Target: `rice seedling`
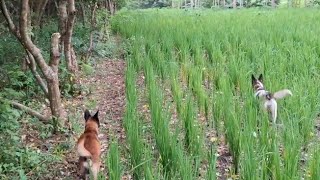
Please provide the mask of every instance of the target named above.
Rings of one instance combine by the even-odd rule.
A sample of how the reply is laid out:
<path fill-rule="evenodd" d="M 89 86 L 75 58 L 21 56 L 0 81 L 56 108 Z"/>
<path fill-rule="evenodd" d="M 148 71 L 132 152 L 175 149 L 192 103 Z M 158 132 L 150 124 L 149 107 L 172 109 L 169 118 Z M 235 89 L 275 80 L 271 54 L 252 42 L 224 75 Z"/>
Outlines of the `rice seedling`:
<path fill-rule="evenodd" d="M 126 75 L 126 96 L 127 102 L 126 107 L 126 111 L 124 119 L 124 125 L 129 146 L 129 150 L 131 163 L 131 167 L 133 168 L 133 178 L 136 179 L 141 179 L 143 172 L 142 174 L 143 167 L 141 166 L 143 161 L 143 155 L 140 151 L 144 149 L 143 142 L 143 138 L 141 132 L 141 124 L 139 119 L 137 115 L 137 94 L 135 90 L 135 85 L 136 77 L 134 65 L 130 61 L 127 66 Z"/>
<path fill-rule="evenodd" d="M 173 152 L 173 147 L 172 138 L 169 131 L 168 120 L 166 118 L 162 109 L 162 95 L 160 91 L 156 86 L 156 84 L 153 69 L 151 62 L 146 61 L 145 66 L 145 72 L 146 82 L 149 92 L 149 100 L 150 104 L 151 118 L 155 140 L 161 156 L 161 162 L 164 172 L 169 177 L 171 172 L 170 172 L 173 168 L 173 159 L 174 161 Z"/>
<path fill-rule="evenodd" d="M 128 81 L 133 82 L 133 76 L 140 71 L 144 72 L 147 92 L 146 96 L 150 110 L 152 129 L 152 137 L 156 145 L 156 149 L 148 148 L 139 139 L 147 138 L 142 133 L 130 140 L 132 144 L 137 144 L 150 158 L 144 155 L 136 155 L 139 162 L 144 164 L 138 171 L 146 177 L 151 177 L 152 172 L 160 179 L 176 178 L 189 179 L 197 179 L 198 170 L 203 160 L 207 160 L 205 165 L 207 174 L 200 178 L 216 179 L 216 148 L 212 148 L 210 144 L 206 144 L 205 133 L 212 128 L 216 133 L 216 138 L 224 138 L 232 158 L 232 168 L 230 173 L 241 179 L 313 179 L 319 177 L 319 154 L 317 150 L 317 130 L 313 127 L 318 118 L 320 93 L 317 82 L 320 76 L 318 72 L 320 67 L 319 24 L 320 12 L 314 9 L 286 10 L 279 9 L 274 11 L 252 10 L 230 11 L 188 11 L 164 10 L 122 11 L 112 19 L 112 29 L 131 41 L 127 60 L 136 68 L 131 68 L 127 75 Z M 270 125 L 267 113 L 262 110 L 260 102 L 254 97 L 250 79 L 251 74 L 263 73 L 265 87 L 272 92 L 286 88 L 293 92 L 293 97 L 278 101 L 278 118 L 275 126 Z M 134 135 L 141 127 L 135 111 L 129 109 L 136 109 L 139 100 L 130 99 L 135 92 L 132 88 L 126 94 L 132 104 L 127 106 L 128 118 L 137 120 L 130 126 Z M 166 106 L 173 99 L 179 123 L 174 129 L 170 128 L 170 120 L 173 115 Z M 169 99 L 165 98 L 163 89 L 170 89 Z M 204 113 L 206 118 L 199 121 Z M 301 163 L 302 158 L 307 162 Z"/>
<path fill-rule="evenodd" d="M 108 165 L 108 169 L 109 175 L 110 180 L 116 180 L 121 179 L 122 173 L 122 168 L 120 160 L 119 144 L 117 143 L 119 142 L 113 141 L 110 146 L 110 148 L 108 156 L 105 163 L 106 164 Z"/>

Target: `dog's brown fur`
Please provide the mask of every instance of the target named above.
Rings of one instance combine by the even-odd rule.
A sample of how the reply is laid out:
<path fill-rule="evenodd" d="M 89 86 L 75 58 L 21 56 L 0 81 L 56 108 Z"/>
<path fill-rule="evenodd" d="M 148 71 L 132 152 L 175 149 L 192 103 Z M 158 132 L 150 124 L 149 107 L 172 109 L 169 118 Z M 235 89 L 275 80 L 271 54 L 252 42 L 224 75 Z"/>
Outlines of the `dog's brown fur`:
<path fill-rule="evenodd" d="M 91 167 L 90 167 L 93 174 L 94 180 L 96 180 L 100 167 L 100 155 L 101 153 L 100 142 L 98 138 L 98 131 L 100 124 L 99 125 L 98 110 L 94 116 L 91 116 L 90 112 L 87 109 L 84 114 L 85 122 L 86 120 L 85 126 L 85 130 L 78 140 L 77 145 L 77 151 L 80 157 L 79 156 L 79 161 L 80 177 L 86 180 L 86 176 L 89 172 L 89 164 L 87 160 L 91 159 L 92 163 Z"/>

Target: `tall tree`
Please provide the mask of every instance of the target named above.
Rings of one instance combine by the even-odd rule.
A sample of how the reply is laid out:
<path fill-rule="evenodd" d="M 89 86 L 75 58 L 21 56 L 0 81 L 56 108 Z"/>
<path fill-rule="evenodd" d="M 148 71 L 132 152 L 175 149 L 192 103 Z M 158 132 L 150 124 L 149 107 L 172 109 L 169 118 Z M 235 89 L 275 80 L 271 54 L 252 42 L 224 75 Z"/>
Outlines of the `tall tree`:
<path fill-rule="evenodd" d="M 24 48 L 28 57 L 29 63 L 31 64 L 30 67 L 35 68 L 37 64 L 44 77 L 46 84 L 46 86 L 44 82 L 41 82 L 43 86 L 43 89 L 49 100 L 51 112 L 53 117 L 57 118 L 59 126 L 63 126 L 65 118 L 63 117 L 64 113 L 63 107 L 61 105 L 61 98 L 59 86 L 58 72 L 58 68 L 60 55 L 58 47 L 59 43 L 60 35 L 59 33 L 54 33 L 51 38 L 51 46 L 50 59 L 48 64 L 42 54 L 40 49 L 35 45 L 31 39 L 30 34 L 30 26 L 28 26 L 28 17 L 30 14 L 29 0 L 22 0 L 20 8 L 19 22 L 17 26 L 14 23 L 8 11 L 5 1 L 1 0 L 1 9 L 4 16 L 7 22 L 9 29 L 12 33 L 18 40 Z M 32 115 L 37 115 L 29 109 L 21 104 L 17 103 L 11 103 L 15 107 L 25 110 Z M 41 116 L 36 116 L 43 120 L 47 120 L 48 118 Z M 39 75 L 39 80 L 37 81 L 42 81 Z M 35 69 L 31 69 L 31 71 L 36 71 Z"/>

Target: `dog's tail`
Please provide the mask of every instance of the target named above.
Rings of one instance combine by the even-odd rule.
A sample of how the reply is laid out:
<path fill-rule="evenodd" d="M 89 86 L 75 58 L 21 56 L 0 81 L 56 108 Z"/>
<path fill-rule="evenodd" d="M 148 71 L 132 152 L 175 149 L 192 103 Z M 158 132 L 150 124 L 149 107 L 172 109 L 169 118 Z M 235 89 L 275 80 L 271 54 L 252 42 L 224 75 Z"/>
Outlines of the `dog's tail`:
<path fill-rule="evenodd" d="M 281 99 L 287 96 L 292 96 L 293 95 L 291 91 L 287 89 L 283 89 L 283 90 L 278 91 L 273 94 L 273 97 L 276 99 Z"/>

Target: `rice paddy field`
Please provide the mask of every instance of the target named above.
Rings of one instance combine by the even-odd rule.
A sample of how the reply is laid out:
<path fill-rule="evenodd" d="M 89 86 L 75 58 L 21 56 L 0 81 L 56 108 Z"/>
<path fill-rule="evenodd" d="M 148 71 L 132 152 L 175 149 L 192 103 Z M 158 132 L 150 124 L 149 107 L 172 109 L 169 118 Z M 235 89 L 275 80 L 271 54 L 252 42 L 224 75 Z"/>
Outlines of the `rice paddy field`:
<path fill-rule="evenodd" d="M 320 11 L 313 9 L 280 9 L 278 10 L 232 10 L 216 11 L 208 10 L 200 11 L 156 10 L 124 11 L 117 14 L 112 20 L 112 30 L 122 36 L 127 48 L 126 93 L 126 112 L 123 125 L 126 132 L 126 145 L 113 144 L 109 155 L 124 153 L 124 159 L 110 158 L 109 165 L 110 177 L 117 178 L 126 170 L 135 179 L 241 179 L 245 180 L 258 179 L 273 179 L 280 180 L 309 179 L 315 180 L 320 178 L 320 149 L 318 129 L 319 121 L 320 81 Z M 268 114 L 262 110 L 260 101 L 255 98 L 251 83 L 251 74 L 258 76 L 261 72 L 264 76 L 264 82 L 266 89 L 272 92 L 286 88 L 293 92 L 293 96 L 278 101 L 278 117 L 276 126 L 269 123 Z M 118 168 L 120 163 L 122 168 Z"/>

